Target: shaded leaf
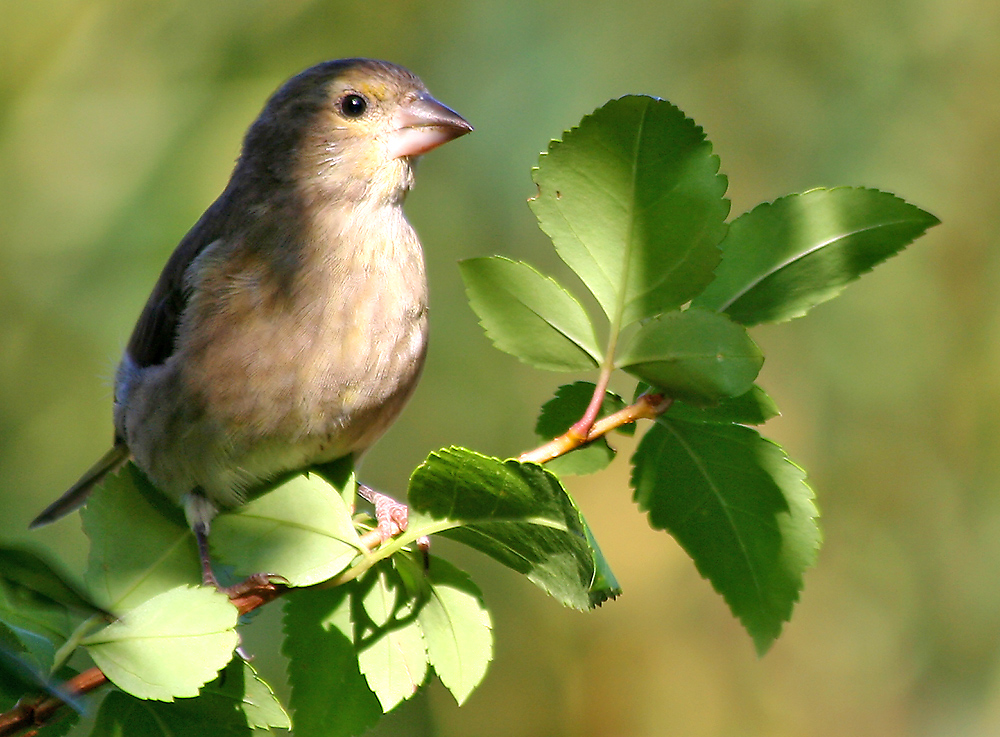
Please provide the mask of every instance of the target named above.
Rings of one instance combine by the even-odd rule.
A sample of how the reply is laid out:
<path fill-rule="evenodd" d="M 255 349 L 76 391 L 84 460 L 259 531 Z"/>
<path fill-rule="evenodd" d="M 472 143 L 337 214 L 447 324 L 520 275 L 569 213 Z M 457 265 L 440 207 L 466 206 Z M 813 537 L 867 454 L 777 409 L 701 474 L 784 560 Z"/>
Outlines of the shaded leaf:
<path fill-rule="evenodd" d="M 82 706 L 79 700 L 65 690 L 61 681 L 51 678 L 47 667 L 43 668 L 9 627 L 0 622 L 0 713 L 12 708 L 22 697 L 40 694 L 46 694 L 58 698 L 78 712 L 82 711 Z"/>
<path fill-rule="evenodd" d="M 815 560 L 820 541 L 812 492 L 804 482 L 804 473 L 787 459 L 780 447 L 760 437 L 754 430 L 738 425 L 695 424 L 661 417 L 642 439 L 633 459 L 632 485 L 639 508 L 649 513 L 650 524 L 673 535 L 693 559 L 700 573 L 711 582 L 749 632 L 760 654 L 766 651 L 788 619 L 802 586 L 802 574 Z"/>
<path fill-rule="evenodd" d="M 759 425 L 780 414 L 774 401 L 759 386 L 754 385 L 751 390 L 739 396 L 720 400 L 717 404 L 701 407 L 692 406 L 681 401 L 675 401 L 663 415 L 668 418 L 685 420 L 692 422 L 753 425 Z"/>
<path fill-rule="evenodd" d="M 354 625 L 352 621 L 350 592 L 357 587 L 357 581 L 331 589 L 292 593 L 284 597 L 283 641 L 282 652 L 288 659 L 288 675 L 291 688 L 290 706 L 293 710 L 295 737 L 347 737 L 362 733 L 376 723 L 382 714 L 382 708 L 360 671 L 354 643 Z"/>
<path fill-rule="evenodd" d="M 565 605 L 581 609 L 589 608 L 617 595 L 620 590 L 603 557 L 589 542 L 590 534 L 582 515 L 555 475 L 536 464 L 523 464 L 513 460 L 503 461 L 453 446 L 433 453 L 412 473 L 409 490 L 410 514 L 407 537 L 440 533 L 478 549 L 526 576 Z"/>
<path fill-rule="evenodd" d="M 488 336 L 498 348 L 537 368 L 564 371 L 594 369 L 602 359 L 590 318 L 578 301 L 553 279 L 544 276 L 527 264 L 500 257 L 461 260 L 460 267 L 471 306 L 477 314 Z"/>
<path fill-rule="evenodd" d="M 317 474 L 299 474 L 272 490 L 229 512 L 219 515 L 212 523 L 211 540 L 213 551 L 221 559 L 233 565 L 243 576 L 262 572 L 281 575 L 293 586 L 308 586 L 329 579 L 344 570 L 358 554 L 361 546 L 351 515 L 340 492 Z"/>
<path fill-rule="evenodd" d="M 66 607 L 32 591 L 0 580 L 0 623 L 8 627 L 10 633 L 37 664 L 40 671 L 46 672 L 53 666 L 56 650 L 64 644 L 74 628 L 74 621 Z"/>
<path fill-rule="evenodd" d="M 594 383 L 581 381 L 559 387 L 554 397 L 543 405 L 535 429 L 535 434 L 545 442 L 564 433 L 584 415 L 596 388 Z M 547 469 L 559 475 L 592 473 L 603 469 L 614 459 L 615 451 L 603 437 L 544 464 Z M 612 392 L 607 392 L 597 417 L 604 417 L 625 407 L 624 401 Z M 626 426 L 634 431 L 634 423 Z"/>
<path fill-rule="evenodd" d="M 235 630 L 238 612 L 223 593 L 209 588 L 181 586 L 156 596 L 123 614 L 119 620 L 81 640 L 95 663 L 113 683 L 124 691 L 140 698 L 170 701 L 177 697 L 192 697 L 229 662 L 239 639 Z"/>
<path fill-rule="evenodd" d="M 690 309 L 685 311 L 668 313 L 644 323 L 617 358 L 615 366 L 657 387 L 669 396 L 695 404 L 711 403 L 723 398 L 739 396 L 751 388 L 763 362 L 763 354 L 746 333 L 745 329 L 724 316 L 698 309 Z"/>
<path fill-rule="evenodd" d="M 18 587 L 50 601 L 88 614 L 103 613 L 68 575 L 43 556 L 27 548 L 10 546 L 0 546 L 0 578 L 9 585 Z"/>
<path fill-rule="evenodd" d="M 257 673 L 250 663 L 240 657 L 234 657 L 223 670 L 217 679 L 205 685 L 201 690 L 199 699 L 217 702 L 212 707 L 223 713 L 230 711 L 239 713 L 243 718 L 246 726 L 256 729 L 265 729 L 278 728 L 287 730 L 291 729 L 291 721 L 272 689 Z M 174 704 L 184 704 L 186 700 L 179 700 Z"/>
<path fill-rule="evenodd" d="M 718 174 L 719 163 L 701 129 L 669 102 L 646 96 L 628 96 L 609 102 L 549 145 L 533 174 L 539 193 L 529 202 L 543 231 L 551 238 L 560 257 L 574 270 L 593 293 L 613 325 L 619 327 L 679 307 L 707 286 L 721 255 L 718 246 L 725 233 L 729 204 L 725 199 L 726 179 Z"/>
<path fill-rule="evenodd" d="M 849 283 L 907 246 L 940 220 L 891 194 L 872 189 L 846 188 L 817 189 L 765 203 L 734 220 L 722 245 L 724 255 L 714 280 L 692 305 L 727 313 L 743 325 L 786 320 L 802 315 L 815 305 L 834 297 Z"/>
<path fill-rule="evenodd" d="M 196 698 L 179 699 L 171 703 L 137 698 L 123 692 L 111 692 L 103 699 L 90 737 L 204 737 L 208 735 L 223 737 L 250 737 L 252 732 L 243 714 L 229 698 L 222 698 L 209 694 Z"/>
<path fill-rule="evenodd" d="M 133 464 L 129 463 L 116 474 L 108 476 L 92 493 L 81 513 L 83 528 L 91 543 L 85 578 L 89 590 L 99 605 L 116 613 L 128 610 L 156 595 L 185 584 L 196 585 L 200 583 L 200 564 L 194 540 L 180 509 L 159 492 Z"/>

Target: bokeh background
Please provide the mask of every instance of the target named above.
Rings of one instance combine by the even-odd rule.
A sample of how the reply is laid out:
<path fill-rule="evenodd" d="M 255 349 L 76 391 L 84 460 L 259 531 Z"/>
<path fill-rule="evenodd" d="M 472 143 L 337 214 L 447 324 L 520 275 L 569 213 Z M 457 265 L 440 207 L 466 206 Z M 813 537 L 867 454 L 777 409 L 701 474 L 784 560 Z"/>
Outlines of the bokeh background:
<path fill-rule="evenodd" d="M 533 192 L 529 172 L 549 140 L 609 98 L 636 91 L 669 98 L 705 128 L 729 178 L 733 214 L 787 193 L 843 183 L 885 188 L 936 214 L 944 222 L 908 250 L 802 320 L 752 331 L 768 356 L 761 381 L 785 413 L 764 429 L 808 470 L 823 512 L 826 543 L 786 632 L 764 659 L 670 537 L 650 530 L 629 499 L 625 458 L 603 474 L 569 481 L 626 591 L 621 599 L 587 615 L 563 609 L 530 584 L 478 555 L 441 543 L 438 550 L 470 570 L 482 586 L 495 618 L 496 657 L 486 682 L 461 709 L 435 684 L 378 727 L 381 734 L 428 735 L 930 736 L 995 735 L 1000 727 L 1000 307 L 995 296 L 1000 275 L 1000 5 L 992 0 L 655 0 L 544 2 L 537 0 L 197 0 L 0 0 L 0 537 L 48 546 L 74 571 L 83 567 L 87 547 L 76 516 L 29 536 L 25 523 L 104 451 L 110 438 L 110 376 L 131 327 L 168 253 L 225 184 L 244 129 L 281 80 L 321 59 L 358 55 L 388 58 L 416 70 L 438 97 L 464 114 L 478 130 L 424 160 L 407 210 L 425 242 L 432 292 L 432 347 L 424 379 L 405 415 L 370 455 L 363 470 L 368 483 L 398 493 L 412 468 L 432 449 L 453 442 L 501 456 L 532 447 L 536 409 L 567 376 L 538 373 L 491 349 L 466 304 L 455 260 L 494 252 L 528 260 L 550 273 L 564 273 L 524 202 Z M 270 607 L 248 639 L 265 673 L 280 683 L 284 665 L 272 654 L 279 607 Z"/>

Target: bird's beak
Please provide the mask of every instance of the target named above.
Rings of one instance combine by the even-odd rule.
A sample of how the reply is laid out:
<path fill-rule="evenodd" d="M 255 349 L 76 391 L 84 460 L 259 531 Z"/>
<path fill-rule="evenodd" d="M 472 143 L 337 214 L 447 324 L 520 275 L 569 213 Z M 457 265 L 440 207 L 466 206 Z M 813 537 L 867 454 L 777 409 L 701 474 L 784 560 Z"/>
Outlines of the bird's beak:
<path fill-rule="evenodd" d="M 400 107 L 393 117 L 394 127 L 389 138 L 389 152 L 395 158 L 418 156 L 427 152 L 442 144 L 472 131 L 473 127 L 461 116 L 426 93 L 420 93 L 417 97 Z"/>

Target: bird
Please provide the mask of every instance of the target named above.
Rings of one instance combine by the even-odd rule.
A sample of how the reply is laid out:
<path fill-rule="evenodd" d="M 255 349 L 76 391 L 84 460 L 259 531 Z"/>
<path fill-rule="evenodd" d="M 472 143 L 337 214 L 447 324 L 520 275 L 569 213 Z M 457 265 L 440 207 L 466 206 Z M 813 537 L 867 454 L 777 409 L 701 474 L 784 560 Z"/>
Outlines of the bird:
<path fill-rule="evenodd" d="M 227 186 L 182 239 L 166 263 L 138 319 L 115 373 L 113 403 L 114 437 L 111 449 L 59 498 L 34 519 L 30 527 L 45 525 L 82 506 L 101 480 L 131 460 L 160 491 L 183 508 L 198 545 L 204 583 L 215 583 L 207 543 L 211 520 L 220 511 L 237 507 L 279 479 L 345 458 L 357 460 L 393 423 L 416 386 L 426 355 L 428 324 L 427 286 L 422 247 L 401 206 L 414 182 L 414 165 L 419 156 L 474 129 L 463 117 L 431 96 L 421 80 L 403 67 L 375 59 L 353 58 L 322 62 L 292 77 L 273 93 L 248 129 Z"/>

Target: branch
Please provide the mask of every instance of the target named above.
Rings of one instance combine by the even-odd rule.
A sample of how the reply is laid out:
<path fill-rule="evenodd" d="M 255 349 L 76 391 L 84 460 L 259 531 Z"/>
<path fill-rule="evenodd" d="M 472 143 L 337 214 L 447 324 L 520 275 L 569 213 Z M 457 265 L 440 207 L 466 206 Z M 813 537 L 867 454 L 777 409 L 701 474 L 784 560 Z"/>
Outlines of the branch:
<path fill-rule="evenodd" d="M 608 416 L 593 422 L 585 436 L 577 431 L 579 422 L 575 424 L 565 433 L 539 447 L 521 454 L 517 459 L 521 462 L 545 463 L 599 438 L 616 428 L 635 422 L 640 419 L 654 419 L 669 408 L 673 400 L 660 394 L 644 394 L 634 403 Z"/>

